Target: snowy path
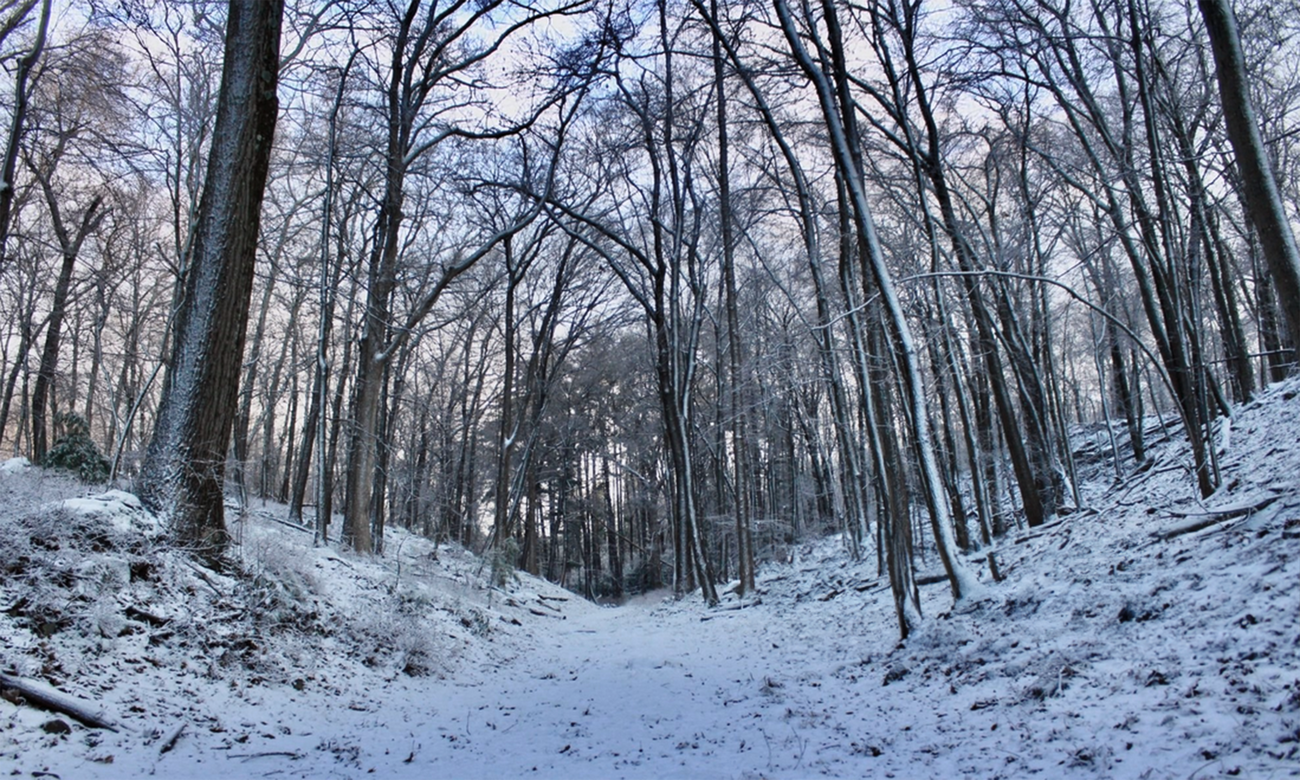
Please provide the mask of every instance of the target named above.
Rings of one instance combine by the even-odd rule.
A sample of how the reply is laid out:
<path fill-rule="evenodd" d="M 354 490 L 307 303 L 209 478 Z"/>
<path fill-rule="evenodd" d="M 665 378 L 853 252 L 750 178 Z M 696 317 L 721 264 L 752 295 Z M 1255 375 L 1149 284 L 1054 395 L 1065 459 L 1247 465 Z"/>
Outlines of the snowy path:
<path fill-rule="evenodd" d="M 772 611 L 765 608 L 707 614 L 696 602 L 661 603 L 662 595 L 617 608 L 600 608 L 575 599 L 562 605 L 564 619 L 545 619 L 551 631 L 534 633 L 531 648 L 499 668 L 477 670 L 473 685 L 429 678 L 399 677 L 361 699 L 355 689 L 341 697 L 259 695 L 247 688 L 226 703 L 206 702 L 210 710 L 227 712 L 227 732 L 198 734 L 155 763 L 156 772 L 204 777 L 293 776 L 384 777 L 505 778 L 509 777 L 616 778 L 739 778 L 861 775 L 868 767 L 847 768 L 844 763 L 875 762 L 869 747 L 850 738 L 847 724 L 857 716 L 849 690 L 835 690 L 836 701 L 826 701 L 821 682 L 858 642 L 819 648 L 799 645 L 796 626 L 773 628 Z M 111 768 L 99 766 L 95 774 L 112 776 Z M 881 733 L 898 725 L 879 723 Z"/>
<path fill-rule="evenodd" d="M 456 709 L 447 711 L 464 729 L 451 744 L 460 746 L 434 760 L 441 770 L 454 777 L 505 777 L 535 770 L 545 776 L 605 778 L 623 776 L 735 777 L 750 769 L 757 773 L 777 764 L 792 765 L 779 754 L 793 730 L 772 713 L 780 696 L 764 694 L 765 675 L 774 673 L 754 651 L 757 614 L 724 613 L 704 623 L 689 610 L 653 610 L 643 602 L 614 610 L 574 604 L 567 619 L 531 657 L 524 657 L 479 688 L 460 689 Z"/>
<path fill-rule="evenodd" d="M 603 609 L 575 601 L 565 605 L 565 619 L 533 649 L 473 686 L 411 684 L 406 702 L 387 697 L 385 723 L 358 721 L 357 726 L 391 736 L 384 758 L 360 762 L 383 777 L 427 777 L 430 769 L 451 778 L 553 777 L 578 778 L 652 777 L 725 778 L 818 774 L 811 764 L 826 746 L 812 742 L 825 736 L 825 728 L 807 721 L 833 719 L 817 695 L 820 684 L 815 675 L 790 680 L 797 657 L 815 667 L 815 648 L 789 648 L 789 628 L 773 635 L 764 628 L 772 613 L 758 610 L 719 612 L 702 622 L 695 603 L 656 606 L 657 599 L 643 599 L 626 607 Z M 370 755 L 382 753 L 369 737 Z"/>
<path fill-rule="evenodd" d="M 1197 699 L 1196 684 L 1153 685 L 1146 672 L 1158 654 L 1170 676 L 1197 656 L 1172 633 L 1146 634 L 1160 621 L 1115 623 L 1108 604 L 1093 629 L 1068 614 L 1055 621 L 1015 619 L 1022 629 L 1009 637 L 994 624 L 986 634 L 975 626 L 991 615 L 936 619 L 908 653 L 894 652 L 896 637 L 868 631 L 888 627 L 885 594 L 832 587 L 875 568 L 864 564 L 828 576 L 820 563 L 800 570 L 797 564 L 767 586 L 763 605 L 739 611 L 708 612 L 695 598 L 675 603 L 648 596 L 620 608 L 600 608 L 575 598 L 559 604 L 564 617 L 535 617 L 520 627 L 503 622 L 492 634 L 519 653 L 507 662 L 467 657 L 451 678 L 376 675 L 372 670 L 322 662 L 302 690 L 235 678 L 226 686 L 202 686 L 197 677 L 177 685 L 194 696 L 189 729 L 174 751 L 158 756 L 158 740 L 131 733 L 109 736 L 89 754 L 46 753 L 38 769 L 65 778 L 160 776 L 179 778 L 319 777 L 362 778 L 598 778 L 1027 777 L 1184 778 L 1204 764 L 1218 776 L 1239 763 L 1214 761 L 1215 751 L 1237 751 L 1243 715 L 1227 713 L 1228 698 Z M 1031 599 L 1058 589 L 1051 579 L 1023 585 L 1005 604 L 1036 610 Z M 1067 685 L 1065 693 L 1038 699 L 1024 693 L 1049 666 L 1051 683 Z M 1075 603 L 1094 604 L 1105 595 L 1062 579 Z M 1252 697 L 1263 715 L 1287 692 L 1275 686 L 1267 696 Z M 946 588 L 927 588 L 930 615 L 939 615 Z M 1121 655 L 1104 652 L 1097 631 L 1109 632 Z M 1289 680 L 1263 668 L 1259 679 Z M 1292 592 L 1266 595 L 1294 604 Z M 1249 776 L 1285 777 L 1274 770 Z"/>
<path fill-rule="evenodd" d="M 927 629 L 898 651 L 883 583 L 872 582 L 874 563 L 847 563 L 829 543 L 805 560 L 764 572 L 762 605 L 739 610 L 708 611 L 695 597 L 676 602 L 648 595 L 620 608 L 601 608 L 557 591 L 521 592 L 487 606 L 487 592 L 468 590 L 461 596 L 494 617 L 486 636 L 510 658 L 471 653 L 454 660 L 451 675 L 415 677 L 334 657 L 299 658 L 303 685 L 264 682 L 255 675 L 217 676 L 191 666 L 156 688 L 104 681 L 129 727 L 145 722 L 153 732 L 82 733 L 80 750 L 59 748 L 61 736 L 21 748 L 15 770 L 71 778 L 126 778 L 150 774 L 172 778 L 564 778 L 905 778 L 998 777 L 1177 778 L 1213 776 L 1296 777 L 1264 754 L 1285 753 L 1300 698 L 1293 651 L 1283 651 L 1277 665 L 1250 661 L 1274 641 L 1295 648 L 1300 559 L 1283 555 L 1276 566 L 1258 552 L 1218 560 L 1219 587 L 1167 572 L 1158 555 L 1134 561 L 1122 571 L 1085 559 L 1023 578 L 991 603 L 943 620 L 950 603 L 943 585 L 924 589 Z M 1122 606 L 1149 603 L 1150 593 L 1186 592 L 1164 604 L 1164 614 L 1116 620 Z M 165 736 L 183 720 L 189 725 L 173 751 L 158 753 Z M 19 708 L 13 714 L 35 725 L 44 715 Z M 1263 587 L 1234 590 L 1227 582 L 1255 582 Z M 1056 537 L 1045 537 L 1044 551 L 1058 548 Z M 1257 625 L 1239 615 L 1266 615 Z"/>

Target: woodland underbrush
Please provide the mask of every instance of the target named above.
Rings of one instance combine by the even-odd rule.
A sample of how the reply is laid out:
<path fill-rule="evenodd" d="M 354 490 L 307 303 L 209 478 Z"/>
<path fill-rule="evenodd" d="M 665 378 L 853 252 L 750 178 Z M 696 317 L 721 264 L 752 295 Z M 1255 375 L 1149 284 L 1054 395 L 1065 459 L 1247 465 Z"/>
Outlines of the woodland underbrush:
<path fill-rule="evenodd" d="M 215 679 L 231 676 L 300 685 L 317 658 L 343 656 L 369 668 L 415 676 L 446 671 L 451 652 L 445 622 L 487 633 L 471 609 L 445 601 L 414 577 L 399 579 L 379 565 L 311 546 L 308 535 L 249 527 L 217 570 L 171 545 L 165 533 L 134 496 L 120 491 L 39 503 L 27 499 L 51 493 L 48 477 L 31 468 L 1 477 L 7 484 L 42 479 L 45 488 L 29 496 L 22 485 L 8 484 L 13 498 L 0 520 L 0 641 L 0 665 L 8 673 L 61 683 L 72 678 L 92 680 L 97 672 L 113 662 L 194 671 Z M 86 492 L 60 481 L 56 492 Z M 339 588 L 339 571 L 349 574 L 347 586 Z"/>

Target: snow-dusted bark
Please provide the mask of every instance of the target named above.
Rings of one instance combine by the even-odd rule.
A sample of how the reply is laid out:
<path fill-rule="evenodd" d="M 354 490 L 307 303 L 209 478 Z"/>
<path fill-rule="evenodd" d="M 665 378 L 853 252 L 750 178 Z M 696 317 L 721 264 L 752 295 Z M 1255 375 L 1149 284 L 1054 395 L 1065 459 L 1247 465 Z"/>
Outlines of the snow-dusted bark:
<path fill-rule="evenodd" d="M 262 202 L 278 108 L 277 95 L 282 4 L 279 0 L 231 0 L 228 12 L 224 64 L 215 129 L 183 300 L 177 314 L 175 339 L 165 389 L 139 487 L 143 500 L 168 518 L 177 540 L 205 556 L 219 555 L 228 540 L 223 515 L 224 466 L 234 420 L 255 261 Z"/>
<path fill-rule="evenodd" d="M 1200 0 L 1199 6 L 1205 21 L 1215 62 L 1226 129 L 1235 153 L 1242 180 L 1243 200 L 1260 240 L 1261 247 L 1272 276 L 1280 308 L 1288 324 L 1293 348 L 1300 350 L 1300 253 L 1285 210 L 1250 97 L 1243 54 L 1235 16 L 1228 0 Z"/>
<path fill-rule="evenodd" d="M 867 264 L 881 295 L 899 364 L 903 371 L 908 418 L 919 463 L 921 480 L 939 552 L 955 598 L 959 600 L 979 591 L 981 587 L 976 577 L 955 556 L 956 545 L 951 520 L 947 510 L 929 425 L 925 392 L 921 374 L 919 358 L 911 330 L 884 259 L 861 177 L 836 107 L 832 85 L 805 48 L 786 0 L 774 0 L 774 6 L 793 57 L 816 90 L 837 166 L 842 173 L 853 208 L 856 227 L 866 248 Z"/>
<path fill-rule="evenodd" d="M 756 109 L 789 169 L 798 207 L 800 230 L 814 286 L 818 315 L 813 332 L 828 388 L 838 443 L 848 471 L 846 497 L 852 512 L 861 513 L 867 507 L 862 472 L 857 460 L 857 445 L 849 440 L 850 421 L 841 368 L 830 338 L 833 316 L 827 294 L 829 286 L 821 266 L 822 250 L 814 196 L 802 165 L 764 95 L 716 19 L 700 0 L 693 0 L 693 4 L 735 67 L 736 73 L 751 94 Z M 894 489 L 886 483 L 884 491 L 891 518 L 880 522 L 890 524 L 889 533 L 882 533 L 884 562 L 888 567 L 900 633 L 904 638 L 921 623 L 921 615 L 908 542 L 911 537 L 909 518 L 894 506 Z M 885 473 L 892 458 L 885 457 L 884 443 L 873 424 L 866 429 L 872 440 L 871 452 L 878 472 Z M 868 419 L 879 420 L 869 396 L 865 400 Z M 850 304 L 850 313 L 857 308 Z"/>

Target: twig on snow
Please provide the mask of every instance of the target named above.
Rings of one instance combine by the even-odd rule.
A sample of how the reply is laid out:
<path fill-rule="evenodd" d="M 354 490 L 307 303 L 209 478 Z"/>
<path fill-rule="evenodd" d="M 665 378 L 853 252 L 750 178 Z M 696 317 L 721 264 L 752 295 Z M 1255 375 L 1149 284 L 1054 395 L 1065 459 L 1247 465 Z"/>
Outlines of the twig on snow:
<path fill-rule="evenodd" d="M 171 733 L 163 741 L 158 752 L 160 756 L 173 750 L 181 737 L 187 726 L 187 722 L 182 721 L 179 726 L 175 727 Z"/>
<path fill-rule="evenodd" d="M 268 751 L 264 752 L 236 754 L 228 754 L 227 758 L 237 758 L 246 762 L 253 759 L 268 757 L 286 757 L 292 760 L 298 760 L 306 756 L 305 754 L 297 751 Z"/>

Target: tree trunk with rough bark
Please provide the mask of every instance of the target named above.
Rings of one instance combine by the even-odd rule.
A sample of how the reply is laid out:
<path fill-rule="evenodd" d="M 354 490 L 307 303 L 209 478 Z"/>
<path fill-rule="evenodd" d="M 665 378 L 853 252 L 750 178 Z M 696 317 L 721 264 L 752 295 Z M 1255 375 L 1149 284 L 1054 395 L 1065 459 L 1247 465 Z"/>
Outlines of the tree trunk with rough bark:
<path fill-rule="evenodd" d="M 1300 252 L 1286 212 L 1250 97 L 1247 76 L 1237 23 L 1229 0 L 1199 0 L 1199 5 L 1211 43 L 1227 133 L 1235 153 L 1242 181 L 1243 200 L 1259 238 L 1282 313 L 1289 327 L 1292 350 L 1300 350 Z"/>
<path fill-rule="evenodd" d="M 279 45 L 283 4 L 278 0 L 231 0 L 227 21 L 225 55 L 214 138 L 200 209 L 191 264 L 177 321 L 169 377 L 140 482 L 141 499 L 168 518 L 177 540 L 202 556 L 215 559 L 223 552 L 228 540 L 223 511 L 224 466 L 233 426 L 259 230 L 260 214 L 278 109 Z"/>

